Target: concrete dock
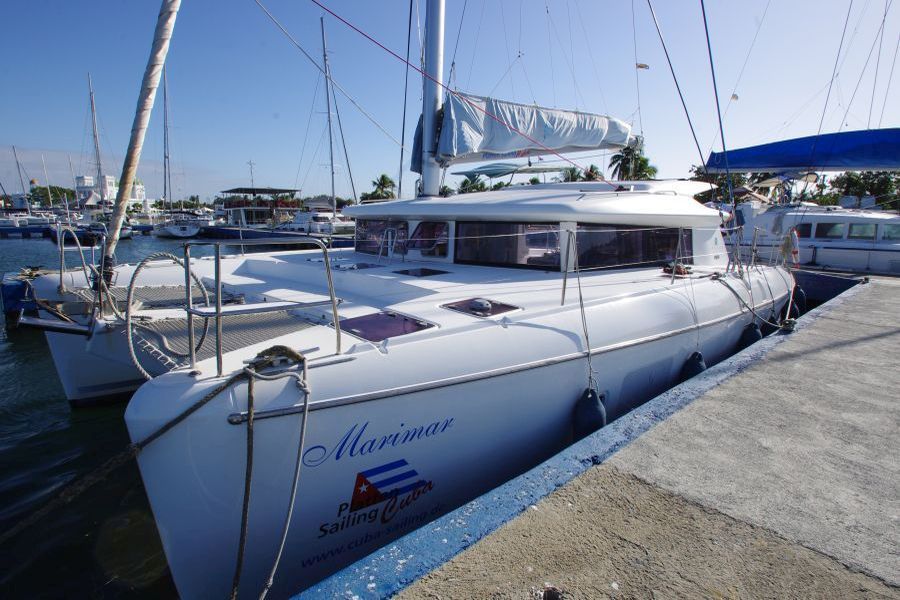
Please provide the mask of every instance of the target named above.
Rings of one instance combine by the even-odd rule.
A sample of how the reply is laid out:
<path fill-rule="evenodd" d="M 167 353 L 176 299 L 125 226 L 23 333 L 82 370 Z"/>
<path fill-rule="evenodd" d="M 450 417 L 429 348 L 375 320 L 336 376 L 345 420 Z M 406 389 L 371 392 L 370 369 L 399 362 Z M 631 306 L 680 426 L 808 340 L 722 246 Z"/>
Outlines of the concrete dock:
<path fill-rule="evenodd" d="M 900 315 L 900 279 L 875 279 L 816 311 L 810 321 L 753 357 L 753 347 L 731 362 L 731 373 L 706 374 L 705 391 L 687 401 L 677 400 L 691 390 L 673 390 L 671 416 L 657 420 L 629 442 L 607 444 L 604 451 L 588 460 L 584 471 L 401 592 L 403 598 L 511 597 L 516 598 L 678 597 L 900 597 Z M 438 525 L 445 544 L 448 530 L 472 528 L 471 524 L 456 525 L 460 515 L 478 513 L 470 510 Z M 613 428 L 639 430 L 646 413 Z M 571 461 L 543 469 L 532 481 L 567 468 Z M 579 444 L 600 446 L 603 432 Z M 366 569 L 389 563 L 372 560 Z"/>

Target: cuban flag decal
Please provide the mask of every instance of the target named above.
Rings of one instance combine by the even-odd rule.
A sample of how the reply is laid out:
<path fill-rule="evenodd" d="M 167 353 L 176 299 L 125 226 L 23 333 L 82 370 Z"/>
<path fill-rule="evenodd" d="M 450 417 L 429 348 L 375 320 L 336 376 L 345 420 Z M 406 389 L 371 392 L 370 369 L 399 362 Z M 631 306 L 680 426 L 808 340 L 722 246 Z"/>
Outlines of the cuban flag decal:
<path fill-rule="evenodd" d="M 410 467 L 406 460 L 401 459 L 372 468 L 357 474 L 350 510 L 355 511 L 386 500 L 392 497 L 409 492 L 426 483 L 415 470 Z"/>

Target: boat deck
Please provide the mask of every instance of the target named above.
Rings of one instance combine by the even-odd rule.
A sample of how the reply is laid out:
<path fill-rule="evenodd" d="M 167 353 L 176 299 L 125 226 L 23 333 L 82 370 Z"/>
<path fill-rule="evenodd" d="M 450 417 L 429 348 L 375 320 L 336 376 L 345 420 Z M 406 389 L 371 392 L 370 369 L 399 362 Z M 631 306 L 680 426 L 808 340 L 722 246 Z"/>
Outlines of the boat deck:
<path fill-rule="evenodd" d="M 550 585 L 567 593 L 563 597 L 735 596 L 740 597 L 900 597 L 900 521 L 900 464 L 898 450 L 900 370 L 895 367 L 900 341 L 900 279 L 874 279 L 801 318 L 795 334 L 771 337 L 657 398 L 538 467 L 312 588 L 309 592 L 396 592 L 420 576 L 400 597 L 538 597 Z"/>

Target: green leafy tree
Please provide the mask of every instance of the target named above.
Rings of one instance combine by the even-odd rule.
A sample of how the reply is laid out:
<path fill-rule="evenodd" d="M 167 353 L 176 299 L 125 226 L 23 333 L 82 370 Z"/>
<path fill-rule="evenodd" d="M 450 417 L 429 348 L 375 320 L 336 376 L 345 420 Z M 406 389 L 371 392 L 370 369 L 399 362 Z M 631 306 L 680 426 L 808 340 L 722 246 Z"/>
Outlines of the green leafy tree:
<path fill-rule="evenodd" d="M 494 191 L 502 189 L 511 185 L 507 182 L 499 182 L 497 183 L 496 183 L 491 186 L 491 190 Z"/>
<path fill-rule="evenodd" d="M 896 197 L 900 189 L 900 175 L 887 171 L 848 171 L 831 178 L 830 189 L 843 196 L 863 196 L 870 195 L 875 197 L 878 203 L 885 203 L 895 209 L 900 207 L 900 200 Z"/>
<path fill-rule="evenodd" d="M 690 179 L 696 181 L 700 181 L 714 184 L 718 187 L 709 191 L 697 194 L 697 196 L 705 199 L 714 198 L 727 198 L 728 192 L 728 183 L 729 177 L 724 174 L 717 173 L 713 174 L 706 173 L 703 166 L 694 165 L 691 169 L 692 175 Z M 730 177 L 732 189 L 747 185 L 748 181 L 747 175 L 743 173 L 731 173 Z"/>
<path fill-rule="evenodd" d="M 50 185 L 52 197 L 52 201 L 54 205 L 63 205 L 63 193 L 70 203 L 75 199 L 75 193 L 73 189 Z M 50 203 L 48 199 L 47 186 L 32 186 L 29 195 L 32 203 L 38 203 L 42 206 L 49 207 Z"/>
<path fill-rule="evenodd" d="M 642 148 L 634 148 L 629 146 L 624 148 L 611 157 L 609 166 L 613 169 L 612 174 L 615 179 L 620 180 L 640 180 L 653 179 L 657 173 L 657 168 L 650 164 L 649 160 L 643 153 Z"/>
<path fill-rule="evenodd" d="M 386 174 L 381 174 L 378 178 L 372 181 L 373 191 L 369 193 L 366 199 L 370 200 L 391 199 L 395 198 L 394 190 L 396 189 L 396 183 Z"/>
<path fill-rule="evenodd" d="M 530 178 L 528 183 L 531 185 L 537 185 L 541 183 L 541 180 L 536 176 Z"/>
<path fill-rule="evenodd" d="M 440 186 L 439 195 L 442 197 L 448 197 L 452 195 L 453 193 L 453 189 L 446 185 L 442 185 Z"/>
<path fill-rule="evenodd" d="M 470 177 L 466 177 L 460 184 L 458 188 L 458 193 L 462 194 L 485 191 L 486 189 L 486 185 L 479 175 L 475 175 Z"/>

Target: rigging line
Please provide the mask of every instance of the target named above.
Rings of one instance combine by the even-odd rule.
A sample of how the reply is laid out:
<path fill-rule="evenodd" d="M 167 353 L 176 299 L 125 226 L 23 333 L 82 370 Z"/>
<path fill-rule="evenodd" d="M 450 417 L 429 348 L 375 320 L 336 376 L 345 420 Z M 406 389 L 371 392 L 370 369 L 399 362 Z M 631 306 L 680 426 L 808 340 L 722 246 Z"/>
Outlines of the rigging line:
<path fill-rule="evenodd" d="M 900 36 L 898 36 L 897 43 L 894 54 L 891 68 L 887 85 L 885 90 L 885 94 L 878 125 L 879 129 L 881 126 L 888 96 L 891 85 L 897 58 L 898 52 L 900 49 Z"/>
<path fill-rule="evenodd" d="M 266 15 L 287 38 L 313 65 L 320 73 L 325 74 L 324 69 L 297 41 L 262 3 L 261 0 L 253 0 Z M 399 141 L 384 128 L 373 116 L 360 106 L 340 84 L 332 80 L 333 87 L 337 88 L 357 110 L 358 110 L 383 133 L 397 145 L 403 145 Z"/>
<path fill-rule="evenodd" d="M 840 132 L 844 125 L 855 97 L 862 81 L 876 44 L 878 36 L 884 28 L 887 13 L 893 0 L 888 0 L 888 5 L 878 31 L 876 33 L 862 70 L 850 99 L 847 105 L 844 115 L 838 128 L 838 132 Z"/>
<path fill-rule="evenodd" d="M 576 104 L 576 111 L 577 109 L 577 103 L 579 96 L 586 107 L 587 103 L 584 98 L 577 83 L 577 78 L 574 66 L 574 55 L 570 56 L 566 54 L 562 39 L 559 33 L 551 14 L 548 11 L 548 16 L 553 32 L 556 36 L 557 41 L 573 79 L 573 87 L 575 92 Z"/>
<path fill-rule="evenodd" d="M 882 50 L 884 35 L 884 26 L 882 26 L 880 34 L 876 64 L 873 80 L 873 85 L 867 122 L 867 129 L 871 129 L 871 120 L 875 97 L 876 93 L 878 73 L 880 68 L 880 59 Z M 889 0 L 885 0 L 885 10 L 883 19 L 886 19 L 890 3 Z"/>
<path fill-rule="evenodd" d="M 550 14 L 549 6 L 546 0 L 545 1 L 545 13 L 547 17 L 548 47 L 548 54 L 550 63 L 551 88 L 553 100 L 553 108 L 557 106 L 556 98 L 555 72 L 555 68 L 553 62 L 553 51 Z"/>
<path fill-rule="evenodd" d="M 526 81 L 530 94 L 533 103 L 537 106 L 536 96 L 525 67 L 525 60 L 519 60 L 518 63 L 523 72 L 523 75 Z M 520 57 L 525 55 L 520 53 Z"/>
<path fill-rule="evenodd" d="M 728 193 L 728 197 L 732 207 L 732 214 L 736 214 L 736 205 L 733 190 L 732 180 L 728 160 L 727 150 L 719 98 L 717 86 L 707 18 L 704 0 L 700 0 L 701 9 L 702 13 L 712 81 L 717 112 L 718 121 L 724 160 Z M 738 244 L 733 244 L 735 249 L 734 261 L 740 273 L 741 267 L 740 254 L 738 249 L 741 241 L 741 234 L 739 231 L 737 240 Z"/>
<path fill-rule="evenodd" d="M 553 150 L 524 132 L 516 128 L 491 112 L 481 107 L 458 92 L 449 88 L 422 69 L 411 64 L 398 54 L 327 7 L 318 0 L 310 0 L 315 4 L 398 60 L 406 64 L 427 79 L 441 87 L 449 94 L 453 95 L 473 109 L 483 114 L 509 130 L 519 135 L 537 146 L 541 149 L 560 158 L 578 169 L 583 170 L 581 166 L 558 152 Z M 617 184 L 603 182 L 615 188 Z"/>
<path fill-rule="evenodd" d="M 634 5 L 634 0 L 631 0 L 632 25 L 633 37 L 633 43 L 635 70 L 636 98 L 637 98 L 637 110 L 636 112 L 642 138 L 644 134 L 642 120 L 640 96 L 639 75 L 637 52 L 636 35 L 636 25 Z"/>
<path fill-rule="evenodd" d="M 475 61 L 478 55 L 477 50 L 478 43 L 480 38 L 480 34 L 483 22 L 485 7 L 488 1 L 484 0 L 482 3 L 482 8 L 480 14 L 479 21 L 473 46 L 472 57 L 470 64 L 469 72 L 467 77 L 466 88 L 468 89 L 471 83 L 471 79 Z M 424 56 L 424 46 L 423 48 L 423 58 Z M 424 58 L 422 63 L 424 66 Z"/>
<path fill-rule="evenodd" d="M 810 158 L 812 158 L 818 138 L 821 133 L 829 100 L 838 69 L 838 65 L 843 44 L 854 0 L 850 0 L 847 13 L 844 24 L 837 54 L 831 78 L 828 85 L 828 91 L 817 131 L 816 137 L 813 141 L 811 149 Z"/>
<path fill-rule="evenodd" d="M 402 117 L 401 136 L 400 158 L 398 182 L 398 198 L 402 197 L 402 183 L 404 168 L 404 151 L 407 114 L 408 95 L 409 73 L 409 69 L 404 66 L 404 88 Z M 414 0 L 410 0 L 409 9 L 406 61 L 409 62 L 411 44 L 412 28 L 412 20 L 414 4 Z M 455 60 L 455 51 L 454 53 L 454 62 Z"/>
<path fill-rule="evenodd" d="M 574 44 L 574 36 L 569 35 L 570 55 L 570 59 L 572 63 L 573 86 L 574 86 L 578 95 L 581 96 L 580 91 L 578 91 L 577 80 L 575 76 L 574 61 L 575 61 Z M 567 17 L 568 25 L 568 29 L 571 33 L 572 29 L 573 31 L 571 17 L 571 8 L 569 0 L 566 0 Z M 589 106 L 582 95 L 582 101 L 586 109 Z M 577 104 L 576 109 L 577 111 Z"/>
<path fill-rule="evenodd" d="M 506 78 L 513 68 L 519 61 L 519 57 L 518 57 L 512 61 L 488 94 L 489 97 L 494 95 L 493 94 L 497 88 Z"/>
<path fill-rule="evenodd" d="M 315 164 L 315 159 L 318 155 L 320 149 L 324 141 L 325 135 L 327 132 L 327 128 L 323 127 L 322 132 L 320 135 L 319 141 L 312 156 L 312 158 L 299 188 L 301 190 L 305 188 L 305 184 L 308 179 L 310 172 L 312 168 Z"/>
<path fill-rule="evenodd" d="M 447 85 L 451 86 L 455 80 L 455 75 L 456 59 L 459 43 L 464 22 L 464 19 L 468 0 L 465 0 L 464 3 L 460 20 L 458 31 L 451 62 L 450 71 L 448 78 Z M 412 0 L 411 0 L 410 9 L 410 26 L 411 28 L 412 5 Z M 409 59 L 409 40 L 408 38 L 407 59 Z"/>
<path fill-rule="evenodd" d="M 609 112 L 608 106 L 602 90 L 602 84 L 590 41 L 589 37 L 586 30 L 585 22 L 587 19 L 582 18 L 576 20 L 579 22 L 585 41 L 592 68 L 597 82 L 597 87 L 602 104 L 604 112 Z M 579 7 L 579 12 L 584 14 L 584 11 Z M 576 0 L 576 4 L 578 7 L 578 0 Z"/>
<path fill-rule="evenodd" d="M 503 29 L 506 55 L 507 55 L 507 60 L 509 65 L 506 72 L 508 73 L 514 65 L 515 61 L 511 59 L 510 55 L 508 34 L 507 29 L 507 25 L 503 1 L 499 3 Z M 510 82 L 512 97 L 517 98 L 515 91 L 513 78 L 511 76 Z"/>
<path fill-rule="evenodd" d="M 300 171 L 302 167 L 302 162 L 305 155 L 305 151 L 307 144 L 309 131 L 310 131 L 311 121 L 314 111 L 314 107 L 317 99 L 318 89 L 322 78 L 320 73 L 316 80 L 316 85 L 314 89 L 314 95 L 310 107 L 310 111 L 305 132 L 298 164 L 295 175 L 294 186 L 296 189 L 299 179 Z"/>
<path fill-rule="evenodd" d="M 723 117 L 727 117 L 729 109 L 733 102 L 736 92 L 748 63 L 752 52 L 771 3 L 771 0 L 768 0 L 752 40 L 736 81 L 732 89 L 732 94 L 727 101 Z M 709 148 L 710 153 L 713 147 L 718 139 L 717 134 Z"/>
<path fill-rule="evenodd" d="M 337 102 L 337 98 L 332 89 L 332 100 L 337 118 L 338 126 L 345 158 L 345 162 L 350 185 L 353 196 L 354 203 L 358 203 L 358 199 L 351 168 L 349 156 L 346 144 L 346 140 L 342 126 L 342 122 Z M 330 77 L 328 81 L 332 81 Z"/>
<path fill-rule="evenodd" d="M 651 0 L 647 0 L 648 6 L 664 52 L 672 76 L 686 117 L 689 125 L 694 142 L 700 158 L 700 166 L 706 173 L 705 159 L 699 143 L 693 123 L 691 118 L 677 77 L 665 42 Z"/>
<path fill-rule="evenodd" d="M 872 0 L 867 0 L 859 15 L 856 23 L 847 43 L 843 57 L 838 68 L 838 74 L 842 71 L 846 62 L 849 57 L 849 53 L 856 36 L 866 14 Z"/>

